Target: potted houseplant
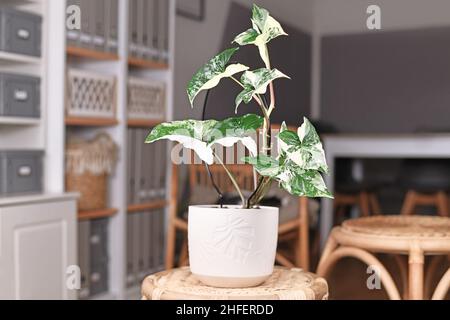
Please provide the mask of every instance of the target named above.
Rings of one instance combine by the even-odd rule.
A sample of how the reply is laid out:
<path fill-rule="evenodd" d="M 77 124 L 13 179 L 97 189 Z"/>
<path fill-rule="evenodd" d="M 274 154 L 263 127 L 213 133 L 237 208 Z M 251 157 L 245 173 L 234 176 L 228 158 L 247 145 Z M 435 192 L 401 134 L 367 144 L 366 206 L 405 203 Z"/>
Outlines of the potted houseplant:
<path fill-rule="evenodd" d="M 263 64 L 262 68 L 251 70 L 243 64 L 230 62 L 233 55 L 239 48 L 236 46 L 221 52 L 199 69 L 188 84 L 187 92 L 191 107 L 198 92 L 212 89 L 223 79 L 228 78 L 235 82 L 242 90 L 235 99 L 235 111 L 243 103 L 247 104 L 254 100 L 261 111 L 261 115 L 247 114 L 241 117 L 232 117 L 222 121 L 212 120 L 186 120 L 163 123 L 155 127 L 147 137 L 146 144 L 162 139 L 167 139 L 181 143 L 186 148 L 191 149 L 208 165 L 216 162 L 223 166 L 241 198 L 242 205 L 217 205 L 189 206 L 188 227 L 189 256 L 191 270 L 204 284 L 221 287 L 245 287 L 259 285 L 272 274 L 276 254 L 278 221 L 278 208 L 259 206 L 273 181 L 277 181 L 280 187 L 294 195 L 310 197 L 331 197 L 320 174 L 328 171 L 323 149 L 318 135 L 312 125 L 306 118 L 296 132 L 288 130 L 287 126 L 283 123 L 277 136 L 279 148 L 277 156 L 271 149 L 271 115 L 276 106 L 274 84 L 274 80 L 289 77 L 280 71 L 271 67 L 267 43 L 278 37 L 287 35 L 279 24 L 266 9 L 253 5 L 251 20 L 252 27 L 235 38 L 232 43 L 240 46 L 254 45 L 258 48 Z M 249 150 L 249 156 L 245 157 L 245 162 L 252 165 L 257 173 L 257 182 L 252 194 L 245 198 L 232 173 L 228 170 L 226 164 L 214 151 L 214 145 L 230 147 L 239 141 Z M 256 130 L 262 130 L 262 150 L 258 150 L 256 143 L 252 137 Z"/>

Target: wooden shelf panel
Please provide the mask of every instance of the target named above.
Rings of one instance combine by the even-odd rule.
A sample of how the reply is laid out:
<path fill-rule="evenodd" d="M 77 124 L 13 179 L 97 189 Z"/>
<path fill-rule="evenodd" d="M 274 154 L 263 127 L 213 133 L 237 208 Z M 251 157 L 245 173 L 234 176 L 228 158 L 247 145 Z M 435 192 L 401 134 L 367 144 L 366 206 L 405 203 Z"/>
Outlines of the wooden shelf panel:
<path fill-rule="evenodd" d="M 128 213 L 130 213 L 148 210 L 156 209 L 160 209 L 165 207 L 168 205 L 168 201 L 164 200 L 157 200 L 149 202 L 140 204 L 135 204 L 129 205 L 127 209 Z"/>
<path fill-rule="evenodd" d="M 119 123 L 117 119 L 103 118 L 80 117 L 66 117 L 65 119 L 65 123 L 66 125 L 75 126 L 115 126 Z"/>
<path fill-rule="evenodd" d="M 129 57 L 128 61 L 128 65 L 131 67 L 144 68 L 148 69 L 163 70 L 169 69 L 169 65 L 167 63 L 158 61 L 142 59 L 142 58 Z"/>
<path fill-rule="evenodd" d="M 165 119 L 128 119 L 127 124 L 130 127 L 153 127 L 165 121 Z"/>
<path fill-rule="evenodd" d="M 102 218 L 106 217 L 110 217 L 114 215 L 118 212 L 118 210 L 114 208 L 107 208 L 103 209 L 86 211 L 79 211 L 78 214 L 78 220 L 84 220 Z"/>
<path fill-rule="evenodd" d="M 119 56 L 117 54 L 113 53 L 99 51 L 91 49 L 83 48 L 72 46 L 67 46 L 66 51 L 67 55 L 75 57 L 80 57 L 89 59 L 100 60 L 116 61 L 119 60 Z"/>

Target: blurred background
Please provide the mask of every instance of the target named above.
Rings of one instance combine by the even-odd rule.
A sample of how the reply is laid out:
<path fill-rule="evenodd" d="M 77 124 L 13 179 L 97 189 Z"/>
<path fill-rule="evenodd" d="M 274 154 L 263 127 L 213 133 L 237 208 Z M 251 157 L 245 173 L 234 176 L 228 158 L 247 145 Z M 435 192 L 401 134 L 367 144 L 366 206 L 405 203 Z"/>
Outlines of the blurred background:
<path fill-rule="evenodd" d="M 189 262 L 186 241 L 186 213 L 188 204 L 217 203 L 218 197 L 211 185 L 203 185 L 195 179 L 196 166 L 173 166 L 170 160 L 171 145 L 164 142 L 148 145 L 143 143 L 151 128 L 165 120 L 201 119 L 203 97 L 198 97 L 195 108 L 190 108 L 185 86 L 198 68 L 220 51 L 231 46 L 234 36 L 250 28 L 252 0 L 8 0 L 0 3 L 0 201 L 0 298 L 115 299 L 138 299 L 140 294 L 140 283 L 146 275 Z M 382 214 L 449 216 L 450 159 L 450 2 L 446 0 L 277 0 L 259 0 L 256 4 L 269 10 L 290 36 L 273 40 L 269 46 L 272 65 L 292 78 L 275 82 L 277 105 L 272 123 L 299 127 L 304 116 L 310 118 L 322 138 L 331 174 L 324 177 L 335 196 L 334 200 L 309 199 L 308 212 L 301 212 L 297 198 L 271 189 L 267 203 L 282 207 L 284 223 L 297 226 L 280 236 L 280 251 L 286 259 L 277 263 L 314 270 L 331 228 L 349 218 Z M 365 288 L 365 268 L 358 262 L 344 260 L 329 279 L 333 298 L 386 298 L 384 291 Z M 223 119 L 234 115 L 234 101 L 238 89 L 233 82 L 224 80 L 210 94 L 204 118 Z M 257 49 L 252 45 L 240 49 L 233 59 L 253 68 L 262 66 Z M 251 103 L 240 107 L 239 114 L 259 112 L 257 106 Z M 436 271 L 436 279 L 449 267 L 445 260 Z M 236 194 L 225 189 L 228 201 L 233 202 Z M 349 274 L 362 276 L 349 281 Z M 307 245 L 297 247 L 298 238 Z M 370 28 L 378 20 L 380 28 Z"/>

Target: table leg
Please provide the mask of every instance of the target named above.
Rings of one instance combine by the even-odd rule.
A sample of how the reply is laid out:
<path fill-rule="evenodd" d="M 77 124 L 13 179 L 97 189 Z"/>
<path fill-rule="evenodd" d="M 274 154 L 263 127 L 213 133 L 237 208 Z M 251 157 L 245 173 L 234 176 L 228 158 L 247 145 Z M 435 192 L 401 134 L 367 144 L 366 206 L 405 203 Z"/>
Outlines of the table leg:
<path fill-rule="evenodd" d="M 423 300 L 424 272 L 424 256 L 422 251 L 419 246 L 414 246 L 410 249 L 409 258 L 409 299 L 414 300 Z"/>

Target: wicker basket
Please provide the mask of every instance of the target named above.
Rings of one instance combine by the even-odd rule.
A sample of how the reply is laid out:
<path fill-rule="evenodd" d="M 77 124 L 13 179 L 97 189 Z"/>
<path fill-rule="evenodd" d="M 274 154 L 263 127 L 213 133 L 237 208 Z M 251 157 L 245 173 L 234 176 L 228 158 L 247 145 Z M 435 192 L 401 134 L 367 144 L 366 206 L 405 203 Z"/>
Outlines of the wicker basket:
<path fill-rule="evenodd" d="M 165 117 L 166 108 L 165 107 L 165 86 L 164 82 L 145 79 L 133 78 L 129 78 L 128 83 L 128 99 L 127 103 L 128 119 L 138 119 L 163 120 Z"/>
<path fill-rule="evenodd" d="M 89 72 L 83 70 L 69 69 L 67 75 L 66 115 L 76 117 L 90 117 L 111 118 L 115 118 L 116 110 L 116 80 L 114 76 L 105 75 Z"/>
<path fill-rule="evenodd" d="M 111 173 L 116 162 L 116 154 L 117 148 L 110 136 L 105 133 L 100 133 L 92 141 L 73 141 L 69 142 L 66 150 L 66 175 L 65 173 L 66 189 L 69 192 L 73 191 L 81 193 L 78 202 L 78 208 L 80 211 L 102 209 L 107 207 L 107 185 L 108 175 Z"/>

